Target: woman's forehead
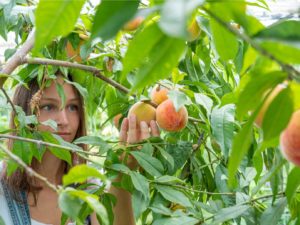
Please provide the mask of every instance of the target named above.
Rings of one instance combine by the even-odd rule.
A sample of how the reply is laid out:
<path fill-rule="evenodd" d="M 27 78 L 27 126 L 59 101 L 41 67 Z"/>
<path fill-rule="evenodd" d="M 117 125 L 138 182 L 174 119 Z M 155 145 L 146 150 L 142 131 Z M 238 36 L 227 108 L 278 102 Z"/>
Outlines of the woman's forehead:
<path fill-rule="evenodd" d="M 67 100 L 71 99 L 75 99 L 79 97 L 77 92 L 74 86 L 64 81 L 65 80 L 61 77 L 58 77 L 57 80 L 52 82 L 51 85 L 43 90 L 43 94 L 42 98 L 50 98 L 48 97 L 60 99 L 60 98 L 57 88 L 58 90 L 58 85 L 62 87 Z"/>

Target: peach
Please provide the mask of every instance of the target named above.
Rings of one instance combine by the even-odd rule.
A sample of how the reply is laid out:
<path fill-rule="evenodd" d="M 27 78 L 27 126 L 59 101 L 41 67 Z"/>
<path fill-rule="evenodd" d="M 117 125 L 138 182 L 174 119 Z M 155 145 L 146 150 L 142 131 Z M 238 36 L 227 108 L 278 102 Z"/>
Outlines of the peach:
<path fill-rule="evenodd" d="M 151 99 L 154 103 L 158 105 L 162 103 L 164 101 L 168 99 L 167 93 L 168 95 L 168 89 L 165 88 L 159 85 L 157 85 L 152 89 L 151 94 Z"/>
<path fill-rule="evenodd" d="M 287 83 L 280 83 L 282 84 L 278 84 L 270 94 L 265 101 L 258 114 L 255 120 L 256 125 L 260 127 L 262 126 L 263 119 L 266 112 L 269 106 L 273 100 L 277 95 L 279 92 L 285 88 L 286 88 Z"/>
<path fill-rule="evenodd" d="M 150 121 L 156 119 L 156 110 L 152 105 L 142 102 L 137 102 L 131 107 L 128 113 L 128 117 L 133 114 L 135 115 L 137 120 L 137 124 L 139 125 L 141 121 L 145 121 L 148 125 L 150 125 Z"/>
<path fill-rule="evenodd" d="M 182 130 L 186 126 L 188 119 L 188 114 L 187 110 L 183 105 L 177 112 L 175 109 L 173 102 L 169 99 L 163 102 L 157 107 L 156 112 L 156 119 L 159 126 L 161 128 L 167 131 L 178 131 Z"/>
<path fill-rule="evenodd" d="M 286 159 L 298 166 L 300 166 L 300 110 L 298 110 L 293 113 L 290 121 L 286 129 L 281 133 L 280 138 L 280 142 L 281 150 Z"/>
<path fill-rule="evenodd" d="M 119 128 L 119 122 L 122 117 L 122 114 L 121 113 L 117 114 L 115 117 L 114 115 L 113 122 L 115 126 L 115 127 Z"/>
<path fill-rule="evenodd" d="M 138 16 L 136 17 L 128 22 L 128 23 L 125 24 L 123 28 L 124 31 L 133 31 L 137 29 L 144 20 L 144 17 L 140 16 Z"/>

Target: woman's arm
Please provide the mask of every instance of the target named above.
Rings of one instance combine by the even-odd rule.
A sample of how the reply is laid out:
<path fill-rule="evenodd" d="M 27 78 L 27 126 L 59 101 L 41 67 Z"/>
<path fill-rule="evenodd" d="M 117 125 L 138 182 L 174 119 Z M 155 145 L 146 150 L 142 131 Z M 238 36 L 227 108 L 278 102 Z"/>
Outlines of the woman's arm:
<path fill-rule="evenodd" d="M 136 121 L 136 117 L 134 115 L 127 118 L 125 118 L 122 123 L 120 131 L 120 142 L 123 143 L 130 143 L 128 144 L 136 143 L 148 138 L 152 135 L 153 136 L 159 136 L 159 130 L 155 121 L 151 121 L 150 126 L 150 130 L 146 122 L 141 122 L 140 126 L 138 126 Z M 109 192 L 115 196 L 117 200 L 116 206 L 114 208 L 114 225 L 135 225 L 132 203 L 131 202 L 131 194 L 127 191 L 123 189 L 115 187 L 111 185 Z M 128 158 L 127 165 L 131 170 L 137 167 L 137 163 L 135 159 L 130 155 Z M 95 213 L 91 216 L 92 221 L 92 225 L 98 225 Z M 121 173 L 115 181 L 115 182 L 119 182 L 121 179 L 122 174 Z"/>

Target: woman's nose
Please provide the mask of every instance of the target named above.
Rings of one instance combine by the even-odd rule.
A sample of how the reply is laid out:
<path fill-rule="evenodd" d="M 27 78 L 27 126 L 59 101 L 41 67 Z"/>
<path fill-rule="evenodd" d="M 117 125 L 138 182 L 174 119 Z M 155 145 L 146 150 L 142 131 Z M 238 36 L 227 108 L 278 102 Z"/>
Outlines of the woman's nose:
<path fill-rule="evenodd" d="M 59 111 L 57 121 L 57 125 L 67 125 L 69 122 L 67 111 L 64 107 L 63 109 Z"/>

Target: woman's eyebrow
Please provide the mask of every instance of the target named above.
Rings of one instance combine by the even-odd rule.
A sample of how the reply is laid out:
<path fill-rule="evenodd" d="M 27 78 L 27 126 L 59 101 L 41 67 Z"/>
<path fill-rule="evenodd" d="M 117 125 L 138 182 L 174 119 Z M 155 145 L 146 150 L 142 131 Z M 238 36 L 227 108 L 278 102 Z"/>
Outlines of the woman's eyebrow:
<path fill-rule="evenodd" d="M 79 101 L 79 98 L 76 97 L 74 98 L 67 100 L 71 102 L 72 101 Z"/>
<path fill-rule="evenodd" d="M 45 101 L 59 102 L 61 100 L 56 98 L 50 97 L 44 97 L 40 100 Z M 79 101 L 79 98 L 76 97 L 68 100 L 66 100 L 70 102 L 73 101 Z"/>
<path fill-rule="evenodd" d="M 58 102 L 59 100 L 55 98 L 49 97 L 42 97 L 42 99 L 40 100 L 45 101 L 51 101 Z"/>

